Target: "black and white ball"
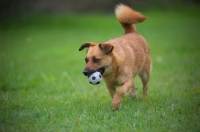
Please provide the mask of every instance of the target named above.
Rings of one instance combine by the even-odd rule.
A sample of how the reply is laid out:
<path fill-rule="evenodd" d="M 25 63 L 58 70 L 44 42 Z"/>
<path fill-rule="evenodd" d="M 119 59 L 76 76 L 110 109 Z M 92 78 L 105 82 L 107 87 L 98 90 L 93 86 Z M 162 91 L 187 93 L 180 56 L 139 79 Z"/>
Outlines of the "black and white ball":
<path fill-rule="evenodd" d="M 88 77 L 88 79 L 89 83 L 95 85 L 99 84 L 102 79 L 102 77 L 101 73 L 96 71 L 97 72 L 95 72 Z"/>

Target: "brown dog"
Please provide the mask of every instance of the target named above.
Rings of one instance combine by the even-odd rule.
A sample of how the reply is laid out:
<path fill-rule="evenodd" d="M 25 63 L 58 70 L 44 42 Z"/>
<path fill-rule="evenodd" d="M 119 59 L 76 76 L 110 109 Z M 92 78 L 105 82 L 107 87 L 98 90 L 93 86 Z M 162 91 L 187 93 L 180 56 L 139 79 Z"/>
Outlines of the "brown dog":
<path fill-rule="evenodd" d="M 118 38 L 112 39 L 104 43 L 98 44 L 92 42 L 88 42 L 82 45 L 79 49 L 79 51 L 83 50 L 84 48 L 88 48 L 85 60 L 86 62 L 86 66 L 83 72 L 86 77 L 96 71 L 102 72 L 101 73 L 112 98 L 112 106 L 113 110 L 119 109 L 123 96 L 129 91 L 129 95 L 134 98 L 136 97 L 136 88 L 134 85 L 133 79 L 138 73 L 141 78 L 143 85 L 143 97 L 146 98 L 147 96 L 148 82 L 151 68 L 150 51 L 147 43 L 143 37 L 137 33 L 136 28 L 135 30 L 134 24 L 144 21 L 147 18 L 140 13 L 133 10 L 125 5 L 121 4 L 116 7 L 115 12 L 116 16 L 118 20 L 121 24 L 125 31 L 125 35 Z M 121 87 L 116 93 L 116 87 L 121 85 Z"/>

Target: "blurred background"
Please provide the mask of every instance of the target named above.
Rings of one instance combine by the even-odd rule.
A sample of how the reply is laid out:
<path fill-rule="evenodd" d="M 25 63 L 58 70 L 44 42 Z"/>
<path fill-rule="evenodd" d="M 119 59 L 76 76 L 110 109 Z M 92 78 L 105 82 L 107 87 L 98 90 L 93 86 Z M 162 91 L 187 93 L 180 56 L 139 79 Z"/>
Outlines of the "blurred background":
<path fill-rule="evenodd" d="M 168 8 L 179 7 L 181 6 L 179 5 L 193 5 L 200 4 L 200 0 L 97 0 L 99 1 L 93 0 L 82 0 L 84 1 L 76 0 L 1 0 L 0 5 L 0 18 L 3 18 L 16 15 L 23 13 L 36 12 L 46 12 L 50 13 L 61 12 L 74 12 L 78 13 L 93 12 L 104 12 L 108 13 L 109 12 L 113 12 L 113 8 L 116 4 L 121 3 L 127 4 L 136 9 L 144 10 L 149 9 L 154 9 L 154 8 L 163 10 Z"/>

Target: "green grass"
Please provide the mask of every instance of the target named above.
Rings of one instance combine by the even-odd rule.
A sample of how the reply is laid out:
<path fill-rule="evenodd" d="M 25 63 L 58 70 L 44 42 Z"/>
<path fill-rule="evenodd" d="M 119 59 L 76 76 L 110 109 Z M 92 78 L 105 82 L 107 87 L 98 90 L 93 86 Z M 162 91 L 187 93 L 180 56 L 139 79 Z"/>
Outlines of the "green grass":
<path fill-rule="evenodd" d="M 11 131 L 75 131 L 110 131 L 108 132 L 124 131 L 200 131 L 200 45 L 199 7 L 194 10 L 180 11 L 153 11 L 144 13 L 150 18 L 141 24 L 136 25 L 139 33 L 143 35 L 150 45 L 153 68 L 149 84 L 148 101 L 142 99 L 142 87 L 139 77 L 135 78 L 135 83 L 138 88 L 138 95 L 136 100 L 131 100 L 129 96 L 125 96 L 122 103 L 122 108 L 118 111 L 113 112 L 111 108 L 111 99 L 104 83 L 94 86 L 89 84 L 86 77 L 83 76 L 82 71 L 85 65 L 84 60 L 85 52 L 78 52 L 78 49 L 81 44 L 88 41 L 103 42 L 111 38 L 117 37 L 123 34 L 123 30 L 118 23 L 114 15 L 89 14 L 81 15 L 52 15 L 47 16 L 39 15 L 23 16 L 20 18 L 1 21 L 0 26 L 0 130 L 4 132 Z"/>

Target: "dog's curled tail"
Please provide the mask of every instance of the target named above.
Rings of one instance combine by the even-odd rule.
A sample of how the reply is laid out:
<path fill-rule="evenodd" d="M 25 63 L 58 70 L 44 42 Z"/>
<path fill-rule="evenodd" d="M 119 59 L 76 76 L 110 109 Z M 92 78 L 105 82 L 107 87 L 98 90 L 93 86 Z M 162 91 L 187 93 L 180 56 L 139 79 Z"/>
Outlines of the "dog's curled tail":
<path fill-rule="evenodd" d="M 124 29 L 125 30 L 125 34 L 130 33 L 136 31 L 135 26 L 133 24 L 139 23 L 144 21 L 147 17 L 146 17 L 140 13 L 139 12 L 135 11 L 129 7 L 125 5 L 121 4 L 120 4 L 116 6 L 115 10 L 115 14 L 119 22 L 120 22 Z"/>

